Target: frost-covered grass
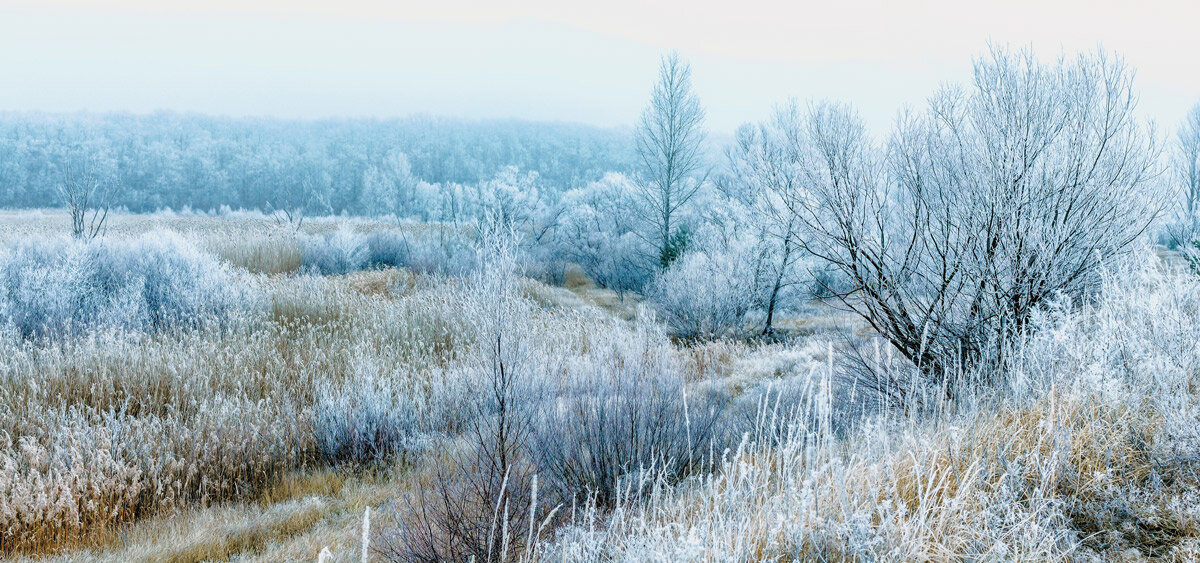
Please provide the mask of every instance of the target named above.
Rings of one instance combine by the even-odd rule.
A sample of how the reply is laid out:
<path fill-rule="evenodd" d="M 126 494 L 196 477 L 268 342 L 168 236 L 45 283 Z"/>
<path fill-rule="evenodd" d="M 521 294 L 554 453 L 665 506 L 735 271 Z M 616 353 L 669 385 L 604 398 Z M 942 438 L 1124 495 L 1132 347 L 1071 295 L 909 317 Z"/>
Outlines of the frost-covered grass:
<path fill-rule="evenodd" d="M 119 528 L 135 520 L 230 500 L 254 499 L 291 471 L 396 454 L 401 441 L 408 449 L 456 424 L 456 378 L 444 376 L 461 340 L 451 292 L 440 282 L 423 283 L 393 272 L 363 272 L 334 280 L 309 276 L 267 277 L 231 270 L 177 238 L 154 239 L 146 237 L 131 239 L 114 238 L 90 245 L 65 241 L 13 251 L 4 263 L 17 272 L 4 286 L 23 299 L 8 307 L 41 308 L 48 292 L 70 292 L 71 298 L 98 300 L 93 310 L 67 306 L 42 313 L 36 331 L 6 330 L 0 338 L 0 554 L 50 551 L 110 539 Z M 26 292 L 33 268 L 64 279 Z M 174 323 L 203 317 L 220 312 L 222 322 Z M 126 290 L 134 297 L 116 301 L 102 292 Z M 362 425 L 383 417 L 379 432 L 367 432 Z M 63 272 L 66 263 L 83 273 Z M 138 313 L 115 321 L 110 316 Z"/>
<path fill-rule="evenodd" d="M 336 276 L 253 273 L 223 264 L 196 248 L 220 236 L 219 232 L 187 232 L 164 243 L 145 235 L 113 236 L 92 245 L 65 241 L 53 243 L 83 254 L 117 249 L 147 263 L 173 265 L 172 260 L 148 260 L 162 250 L 168 258 L 203 263 L 207 269 L 165 268 L 186 283 L 194 273 L 220 276 L 211 293 L 187 292 L 203 307 L 238 299 L 221 322 L 197 323 L 182 330 L 147 323 L 82 322 L 54 338 L 29 338 L 12 329 L 0 337 L 0 555 L 43 553 L 119 542 L 130 524 L 237 502 L 264 502 L 285 476 L 332 470 L 344 474 L 399 463 L 420 465 L 453 448 L 474 418 L 491 416 L 476 408 L 492 333 L 520 324 L 521 360 L 525 388 L 537 387 L 556 367 L 577 356 L 575 372 L 588 366 L 587 357 L 604 358 L 599 342 L 618 344 L 633 330 L 593 309 L 581 310 L 554 305 L 557 290 L 492 269 L 462 279 L 382 268 Z M 661 333 L 652 350 L 671 351 Z M 82 284 L 83 295 L 93 299 L 98 286 Z M 634 461 L 656 454 L 645 448 Z M 553 398 L 527 394 L 525 401 Z"/>
<path fill-rule="evenodd" d="M 1067 308 L 1043 313 L 1032 336 L 1022 342 L 1008 369 L 1005 389 L 981 390 L 960 403 L 921 415 L 888 415 L 864 423 L 843 439 L 830 433 L 831 393 L 819 392 L 803 408 L 818 416 L 792 417 L 789 425 L 760 424 L 737 447 L 723 453 L 719 470 L 672 487 L 652 478 L 637 485 L 651 492 L 611 512 L 587 508 L 552 541 L 541 545 L 540 559 L 554 560 L 950 560 L 1076 560 L 1157 557 L 1188 562 L 1200 557 L 1200 366 L 1200 283 L 1188 274 L 1165 271 L 1147 251 L 1143 261 L 1109 273 L 1099 299 L 1078 312 Z M 773 418 L 779 412 L 772 404 L 762 415 Z"/>
<path fill-rule="evenodd" d="M 240 295 L 221 321 L 177 327 L 141 322 L 83 322 L 54 338 L 28 338 L 15 329 L 0 335 L 0 556 L 57 554 L 67 560 L 313 559 L 328 545 L 337 560 L 357 560 L 363 509 L 371 506 L 373 558 L 402 559 L 451 545 L 493 545 L 509 559 L 568 560 L 1089 560 L 1160 556 L 1181 562 L 1200 558 L 1200 322 L 1200 280 L 1163 266 L 1151 253 L 1110 273 L 1096 301 L 1042 312 L 1030 336 L 1017 343 L 1002 387 L 977 390 L 953 404 L 919 404 L 900 410 L 845 371 L 841 341 L 864 336 L 860 325 L 824 310 L 821 318 L 781 319 L 810 333 L 793 341 L 672 340 L 661 316 L 634 310 L 637 300 L 600 300 L 586 279 L 555 288 L 519 276 L 514 259 L 428 246 L 426 260 L 449 255 L 459 271 L 412 261 L 412 240 L 440 241 L 440 231 L 354 221 L 314 219 L 304 232 L 287 234 L 264 217 L 119 218 L 102 248 L 170 254 L 159 262 L 173 276 L 219 275 L 218 292 L 183 291 L 202 306 Z M 303 240 L 340 237 L 367 248 L 364 268 L 327 276 L 301 267 Z M 495 471 L 496 421 L 503 403 L 510 418 L 508 477 Z M 231 251 L 293 245 L 296 267 L 280 267 L 286 254 Z M 143 236 L 165 224 L 180 232 L 165 242 Z M 373 256 L 403 256 L 409 267 L 397 269 Z M 510 385 L 495 394 L 500 365 Z M 16 236 L 5 250 L 34 244 Z"/>
<path fill-rule="evenodd" d="M 402 295 L 363 295 L 358 289 L 372 287 L 369 273 L 332 283 L 319 278 L 250 279 L 272 304 L 243 318 L 236 327 L 207 327 L 192 331 L 152 334 L 111 330 L 87 332 L 68 339 L 34 343 L 13 336 L 0 341 L 0 546 L 3 552 L 52 550 L 109 537 L 118 527 L 133 520 L 220 501 L 252 499 L 289 471 L 395 452 L 394 437 L 409 445 L 454 424 L 456 397 L 464 393 L 454 378 L 442 376 L 459 342 L 437 285 Z M 389 426 L 368 434 L 360 424 L 380 414 Z M 392 410 L 399 401 L 408 409 L 401 414 Z M 314 304 L 311 291 L 323 298 Z"/>

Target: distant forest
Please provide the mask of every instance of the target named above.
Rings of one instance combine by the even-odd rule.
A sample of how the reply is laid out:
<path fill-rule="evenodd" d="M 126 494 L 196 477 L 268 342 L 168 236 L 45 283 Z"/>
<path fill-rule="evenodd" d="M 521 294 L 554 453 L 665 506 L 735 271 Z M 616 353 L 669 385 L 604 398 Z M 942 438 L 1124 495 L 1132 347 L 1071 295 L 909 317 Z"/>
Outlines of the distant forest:
<path fill-rule="evenodd" d="M 478 121 L 433 117 L 393 119 L 336 119 L 305 121 L 268 118 L 236 118 L 170 113 L 148 115 L 0 113 L 0 208 L 56 207 L 62 204 L 59 187 L 65 182 L 93 181 L 111 186 L 113 206 L 136 212 L 189 208 L 194 210 L 303 208 L 311 213 L 406 214 L 405 202 L 389 196 L 381 201 L 379 183 L 416 185 L 435 190 L 452 185 L 475 185 L 518 170 L 526 181 L 533 180 L 544 195 L 558 194 L 601 178 L 606 171 L 628 173 L 634 166 L 632 135 L 628 130 L 600 128 L 578 124 L 503 120 Z"/>

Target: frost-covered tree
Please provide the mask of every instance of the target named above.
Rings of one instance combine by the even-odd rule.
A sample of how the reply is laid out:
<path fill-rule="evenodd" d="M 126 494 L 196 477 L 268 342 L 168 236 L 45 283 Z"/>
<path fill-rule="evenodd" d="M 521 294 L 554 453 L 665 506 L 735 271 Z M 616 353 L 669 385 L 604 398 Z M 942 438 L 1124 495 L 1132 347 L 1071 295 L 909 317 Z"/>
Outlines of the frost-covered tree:
<path fill-rule="evenodd" d="M 92 239 L 103 233 L 110 208 L 114 202 L 118 186 L 117 165 L 106 142 L 96 140 L 60 148 L 56 162 L 58 177 L 57 188 L 62 201 L 70 216 L 72 236 L 81 239 Z"/>
<path fill-rule="evenodd" d="M 868 137 L 856 115 L 840 106 L 818 105 L 807 116 L 805 136 L 806 182 L 810 195 L 793 208 L 816 235 L 805 245 L 815 254 L 836 265 L 854 285 L 854 294 L 843 301 L 935 381 L 1003 358 L 1006 337 L 1025 328 L 1033 312 L 1057 294 L 1079 295 L 1095 287 L 1099 266 L 1126 251 L 1151 222 L 1159 205 L 1151 188 L 1159 153 L 1152 131 L 1135 117 L 1136 97 L 1132 85 L 1132 72 L 1121 60 L 1101 52 L 1045 65 L 1029 54 L 997 48 L 975 62 L 973 83 L 967 88 L 945 88 L 931 99 L 926 111 L 904 115 L 889 147 L 886 174 L 881 150 Z M 980 369 L 981 378 L 996 371 Z"/>
<path fill-rule="evenodd" d="M 680 211 L 697 193 L 705 179 L 701 174 L 703 166 L 703 146 L 706 136 L 703 124 L 705 114 L 691 84 L 691 68 L 675 52 L 662 59 L 658 80 L 652 92 L 650 105 L 645 109 L 635 133 L 635 139 L 640 168 L 638 187 L 641 201 L 636 209 L 651 231 L 647 238 L 653 241 L 660 267 L 664 269 L 681 251 L 681 246 L 686 243 L 686 229 L 676 221 Z"/>
<path fill-rule="evenodd" d="M 761 280 L 761 255 L 743 239 L 726 246 L 720 246 L 701 251 L 695 250 L 687 252 L 665 270 L 658 273 L 646 289 L 647 299 L 658 313 L 661 321 L 674 336 L 685 338 L 716 338 L 735 335 L 743 331 L 743 320 L 758 304 L 756 287 Z"/>
<path fill-rule="evenodd" d="M 413 176 L 407 156 L 403 153 L 397 152 L 386 157 L 380 163 L 371 166 L 364 172 L 362 190 L 359 197 L 359 207 L 364 214 L 373 216 L 395 214 L 409 216 L 420 211 L 416 206 L 419 180 Z"/>
<path fill-rule="evenodd" d="M 543 205 L 538 189 L 538 175 L 534 172 L 522 173 L 516 166 L 505 166 L 494 177 L 480 185 L 475 203 L 477 217 L 481 219 L 489 217 L 509 224 L 518 229 L 525 229 L 530 227 L 535 218 L 541 214 Z"/>
<path fill-rule="evenodd" d="M 564 194 L 560 203 L 562 212 L 558 217 L 552 234 L 555 252 L 567 261 L 575 263 L 599 286 L 615 290 L 621 294 L 628 291 L 641 291 L 655 269 L 646 261 L 647 249 L 632 210 L 636 202 L 636 189 L 628 177 L 612 172 L 600 180 Z"/>
<path fill-rule="evenodd" d="M 569 124 L 417 117 L 391 120 L 365 119 L 298 121 L 264 118 L 227 118 L 162 112 L 149 115 L 107 114 L 27 114 L 11 112 L 0 115 L 0 207 L 40 207 L 58 196 L 57 154 L 74 146 L 93 142 L 105 144 L 117 166 L 119 192 L 112 205 L 139 212 L 163 208 L 211 210 L 226 206 L 291 212 L 302 208 L 295 199 L 310 199 L 309 212 L 377 213 L 362 206 L 372 190 L 384 184 L 366 185 L 371 167 L 380 172 L 404 169 L 396 163 L 399 152 L 406 155 L 411 176 L 434 185 L 478 186 L 507 165 L 538 173 L 549 196 L 598 180 L 606 171 L 632 172 L 635 161 L 630 132 Z M 427 199 L 399 212 L 406 216 L 425 214 Z M 406 206 L 406 194 L 403 188 L 396 194 L 400 207 Z M 311 197 L 292 198 L 297 191 L 308 191 Z"/>
<path fill-rule="evenodd" d="M 1200 102 L 1191 109 L 1177 135 L 1176 158 L 1176 166 L 1182 188 L 1184 210 L 1189 221 L 1194 221 L 1200 211 Z"/>
<path fill-rule="evenodd" d="M 803 120 L 797 105 L 793 102 L 776 110 L 772 118 L 765 123 L 744 125 L 737 131 L 735 142 L 727 151 L 730 173 L 719 181 L 724 194 L 744 206 L 747 212 L 744 228 L 753 232 L 761 242 L 760 266 L 766 282 L 763 303 L 765 315 L 763 336 L 773 334 L 775 313 L 787 291 L 799 282 L 801 272 L 799 267 L 803 254 L 802 244 L 803 224 L 794 206 L 804 205 L 806 187 L 802 167 L 805 163 L 802 154 Z"/>

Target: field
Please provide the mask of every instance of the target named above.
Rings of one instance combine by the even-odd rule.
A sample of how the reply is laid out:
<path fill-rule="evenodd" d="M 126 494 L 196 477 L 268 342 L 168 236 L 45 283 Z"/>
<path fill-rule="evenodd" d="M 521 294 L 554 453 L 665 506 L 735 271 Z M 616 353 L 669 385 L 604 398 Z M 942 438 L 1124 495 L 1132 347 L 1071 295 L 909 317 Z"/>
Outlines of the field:
<path fill-rule="evenodd" d="M 473 547 L 489 558 L 549 560 L 645 559 L 668 560 L 1062 560 L 1163 558 L 1183 562 L 1200 557 L 1200 327 L 1200 282 L 1144 251 L 1106 276 L 1100 298 L 1084 307 L 1045 311 L 1008 365 L 1003 389 L 985 388 L 950 404 L 935 392 L 901 409 L 847 360 L 849 346 L 875 351 L 875 366 L 895 365 L 852 317 L 816 302 L 804 318 L 784 319 L 790 337 L 768 342 L 749 340 L 680 341 L 670 338 L 632 294 L 620 298 L 573 271 L 559 287 L 522 276 L 516 250 L 500 241 L 478 242 L 476 263 L 449 274 L 426 267 L 369 266 L 338 274 L 314 274 L 302 240 L 320 233 L 349 238 L 383 232 L 409 237 L 436 227 L 331 218 L 314 218 L 298 229 L 260 215 L 225 216 L 117 215 L 106 240 L 81 251 L 55 237 L 67 224 L 59 212 L 21 212 L 0 217 L 6 253 L 0 268 L 8 280 L 0 371 L 0 552 L 5 556 L 97 561 L 314 560 L 327 548 L 332 561 L 358 560 L 366 537 L 370 559 L 465 558 Z M 134 296 L 117 289 L 105 261 L 120 259 L 138 277 Z M 44 261 L 31 247 L 69 255 L 65 262 Z"/>
<path fill-rule="evenodd" d="M 240 290 L 239 307 L 217 322 L 152 330 L 111 330 L 106 326 L 89 326 L 33 342 L 12 334 L 6 341 L 3 366 L 5 455 L 3 478 L 4 549 L 9 555 L 66 552 L 69 557 L 199 560 L 251 553 L 270 560 L 314 557 L 325 545 L 342 557 L 359 546 L 362 511 L 372 505 L 386 522 L 387 506 L 401 499 L 423 458 L 452 444 L 467 412 L 476 315 L 488 306 L 462 294 L 473 281 L 388 267 L 332 276 L 298 274 L 300 251 L 295 232 L 266 218 L 119 216 L 114 219 L 107 245 L 164 240 L 195 253 L 211 252 L 222 260 L 200 275 L 222 275 L 216 293 L 195 292 L 195 300 Z M 609 339 L 614 348 L 637 330 L 630 324 L 635 298 L 619 299 L 576 278 L 570 291 L 527 280 L 502 278 L 513 308 L 551 337 L 537 345 L 559 348 L 561 358 L 584 357 L 589 341 Z M 703 381 L 728 362 L 753 360 L 744 345 L 674 351 L 662 336 L 641 343 L 670 353 L 660 361 L 687 362 L 689 375 Z M 67 222 L 61 214 L 10 213 L 3 218 L 6 245 L 53 234 Z M 334 220 L 312 220 L 301 235 L 334 230 Z M 359 232 L 405 228 L 356 220 Z M 767 367 L 741 368 L 739 385 L 770 374 L 749 373 Z"/>

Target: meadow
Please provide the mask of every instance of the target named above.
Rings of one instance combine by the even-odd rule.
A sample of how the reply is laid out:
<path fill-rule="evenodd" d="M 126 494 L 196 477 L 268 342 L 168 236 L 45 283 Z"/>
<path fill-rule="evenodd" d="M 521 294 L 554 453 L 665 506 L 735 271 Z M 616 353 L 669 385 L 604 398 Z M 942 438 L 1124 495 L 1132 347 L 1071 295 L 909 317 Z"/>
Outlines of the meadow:
<path fill-rule="evenodd" d="M 1005 363 L 1003 383 L 948 402 L 937 390 L 899 406 L 849 359 L 851 349 L 871 350 L 878 368 L 909 372 L 850 315 L 814 302 L 805 318 L 784 319 L 788 339 L 675 339 L 636 294 L 619 297 L 572 270 L 560 286 L 524 276 L 522 252 L 502 232 L 484 233 L 455 251 L 388 253 L 378 241 L 388 236 L 411 242 L 436 226 L 316 217 L 299 230 L 265 216 L 118 215 L 104 240 L 84 243 L 62 238 L 63 213 L 4 213 L 0 274 L 6 281 L 0 379 L 0 551 L 5 557 L 108 561 L 307 560 L 356 561 L 366 544 L 370 560 L 486 559 L 521 560 L 1065 560 L 1161 558 L 1183 562 L 1200 557 L 1200 357 L 1200 278 L 1145 247 L 1105 273 L 1097 299 L 1045 309 Z M 430 255 L 455 262 L 432 268 Z"/>

